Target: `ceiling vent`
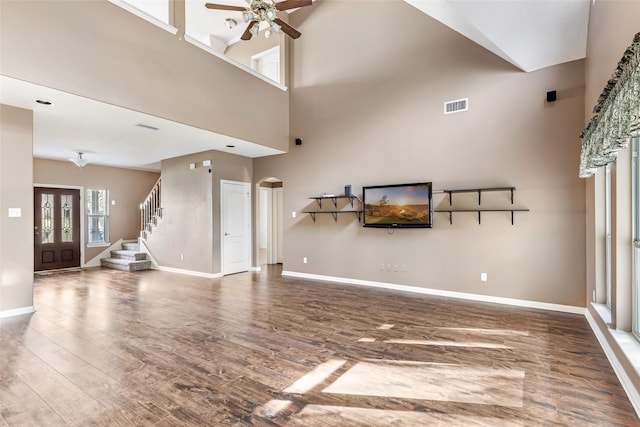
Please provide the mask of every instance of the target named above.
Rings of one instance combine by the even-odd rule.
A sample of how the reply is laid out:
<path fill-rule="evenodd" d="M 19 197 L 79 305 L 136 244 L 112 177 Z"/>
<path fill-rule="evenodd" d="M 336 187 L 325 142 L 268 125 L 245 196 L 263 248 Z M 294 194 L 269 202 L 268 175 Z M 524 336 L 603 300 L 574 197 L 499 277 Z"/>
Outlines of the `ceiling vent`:
<path fill-rule="evenodd" d="M 444 103 L 444 114 L 450 114 L 459 112 L 468 111 L 468 98 L 463 98 L 465 99 L 460 99 L 456 100 L 448 101 Z"/>

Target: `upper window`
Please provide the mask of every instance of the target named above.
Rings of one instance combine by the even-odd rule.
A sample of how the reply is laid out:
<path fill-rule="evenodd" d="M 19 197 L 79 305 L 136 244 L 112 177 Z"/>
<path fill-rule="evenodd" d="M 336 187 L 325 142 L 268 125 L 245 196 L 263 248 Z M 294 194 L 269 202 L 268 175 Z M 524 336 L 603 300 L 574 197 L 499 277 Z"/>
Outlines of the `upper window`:
<path fill-rule="evenodd" d="M 89 237 L 88 242 L 90 244 L 109 244 L 109 224 L 108 201 L 108 190 L 102 189 L 89 189 L 87 194 L 88 208 L 88 233 Z"/>
<path fill-rule="evenodd" d="M 280 83 L 280 46 L 276 46 L 272 48 L 253 56 L 252 57 L 251 67 L 257 72 L 274 81 Z"/>

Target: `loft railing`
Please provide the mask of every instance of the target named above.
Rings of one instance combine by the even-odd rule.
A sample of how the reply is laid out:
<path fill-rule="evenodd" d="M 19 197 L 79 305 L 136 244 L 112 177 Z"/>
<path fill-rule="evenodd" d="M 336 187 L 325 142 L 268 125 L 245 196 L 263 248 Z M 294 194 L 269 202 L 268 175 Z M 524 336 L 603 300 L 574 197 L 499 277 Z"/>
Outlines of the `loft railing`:
<path fill-rule="evenodd" d="M 157 225 L 157 219 L 161 217 L 162 212 L 161 203 L 161 176 L 157 181 L 144 201 L 140 206 L 140 228 L 141 236 L 144 236 L 144 232 L 151 232 L 152 226 Z"/>

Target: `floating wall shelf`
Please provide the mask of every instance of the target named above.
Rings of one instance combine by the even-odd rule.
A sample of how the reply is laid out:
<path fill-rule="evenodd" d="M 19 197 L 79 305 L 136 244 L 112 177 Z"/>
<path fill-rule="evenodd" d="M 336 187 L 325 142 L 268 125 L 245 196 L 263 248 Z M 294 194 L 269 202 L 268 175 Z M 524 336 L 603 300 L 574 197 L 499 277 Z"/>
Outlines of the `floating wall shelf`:
<path fill-rule="evenodd" d="M 478 195 L 478 205 L 482 204 L 481 203 L 481 196 L 482 192 L 508 191 L 510 191 L 511 195 L 511 204 L 513 204 L 515 187 L 495 187 L 491 188 L 468 189 L 452 190 L 443 190 L 444 193 L 448 193 L 450 206 L 452 205 L 452 193 L 463 193 L 476 192 Z"/>
<path fill-rule="evenodd" d="M 330 214 L 333 216 L 335 223 L 337 220 L 338 214 L 347 213 L 352 213 L 356 215 L 360 223 L 363 210 L 350 209 L 346 210 L 337 210 L 338 204 L 338 199 L 348 199 L 350 204 L 353 209 L 354 207 L 354 200 L 358 198 L 356 196 L 336 195 L 328 194 L 330 195 L 314 196 L 309 198 L 316 201 L 320 210 L 306 210 L 301 212 L 309 214 L 314 222 L 316 221 L 316 214 Z M 331 210 L 322 210 L 322 204 L 323 200 L 331 200 L 335 209 Z"/>
<path fill-rule="evenodd" d="M 514 203 L 514 193 L 516 189 L 515 187 L 492 187 L 490 188 L 463 189 L 457 190 L 442 190 L 442 192 L 447 193 L 449 197 L 449 203 L 452 207 L 452 194 L 457 193 L 477 193 L 478 197 L 478 209 L 437 209 L 433 212 L 445 212 L 449 214 L 449 220 L 451 225 L 453 222 L 453 212 L 474 212 L 478 214 L 478 223 L 481 224 L 481 212 L 511 212 L 511 224 L 514 225 L 514 212 L 528 212 L 529 209 L 518 208 L 504 209 L 480 209 L 482 192 L 506 191 L 510 192 L 510 201 L 512 206 Z"/>

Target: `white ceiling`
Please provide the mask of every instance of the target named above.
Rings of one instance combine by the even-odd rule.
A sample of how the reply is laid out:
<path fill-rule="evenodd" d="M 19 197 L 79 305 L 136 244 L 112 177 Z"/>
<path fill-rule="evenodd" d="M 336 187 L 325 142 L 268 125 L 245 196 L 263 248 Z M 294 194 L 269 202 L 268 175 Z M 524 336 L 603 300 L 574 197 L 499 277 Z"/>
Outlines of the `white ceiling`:
<path fill-rule="evenodd" d="M 95 164 L 145 170 L 160 170 L 160 160 L 203 151 L 216 150 L 253 158 L 282 153 L 282 151 L 149 115 L 3 76 L 0 76 L 0 99 L 2 103 L 34 111 L 34 157 L 63 160 L 76 156 L 77 151 L 86 153 L 83 157 Z M 48 106 L 35 103 L 36 99 L 48 100 L 53 104 Z M 139 126 L 139 124 L 159 128 L 154 130 Z"/>
<path fill-rule="evenodd" d="M 590 5 L 596 0 L 404 0 L 408 3 L 465 36 L 524 71 L 529 72 L 554 65 L 584 58 L 586 54 L 586 44 Z"/>
<path fill-rule="evenodd" d="M 95 164 L 146 170 L 159 170 L 161 160 L 202 151 L 217 150 L 249 157 L 258 157 L 282 153 L 281 151 L 130 110 L 28 83 L 0 75 L 0 102 L 34 111 L 34 157 L 64 160 L 75 156 L 78 151 L 86 153 L 84 157 Z M 585 57 L 586 38 L 590 0 L 404 0 L 526 72 Z M 204 30 L 200 38 L 213 34 L 218 38 L 230 40 L 242 33 L 244 26 L 239 12 L 225 12 L 207 10 L 206 20 L 215 24 L 214 30 Z M 236 16 L 238 23 L 233 36 L 224 25 L 224 18 Z M 187 0 L 187 7 L 203 8 L 204 0 Z M 241 5 L 246 4 L 243 0 L 211 0 L 216 3 Z M 36 104 L 34 99 L 47 99 L 54 105 L 48 106 Z M 159 130 L 151 130 L 138 125 L 154 126 Z"/>

